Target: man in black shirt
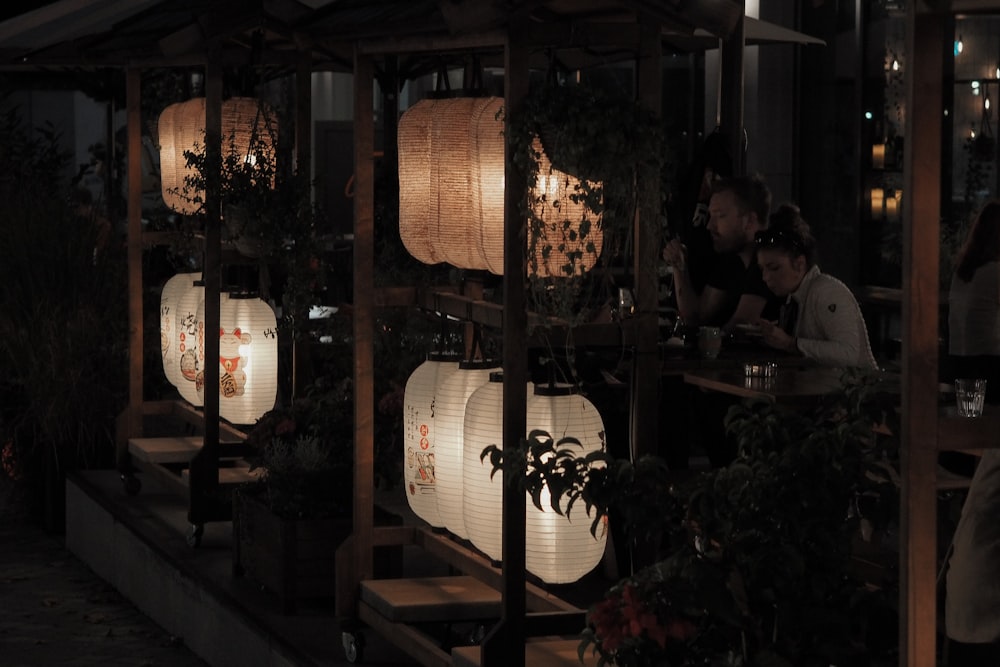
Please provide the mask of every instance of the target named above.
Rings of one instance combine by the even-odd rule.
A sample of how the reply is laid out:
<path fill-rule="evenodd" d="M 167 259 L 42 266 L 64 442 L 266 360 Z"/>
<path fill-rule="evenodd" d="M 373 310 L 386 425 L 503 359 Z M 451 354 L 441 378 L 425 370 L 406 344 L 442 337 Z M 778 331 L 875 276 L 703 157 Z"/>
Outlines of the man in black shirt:
<path fill-rule="evenodd" d="M 711 237 L 715 255 L 709 260 L 713 263 L 706 273 L 705 284 L 700 291 L 695 289 L 687 263 L 687 250 L 679 239 L 673 239 L 664 246 L 663 257 L 672 268 L 679 314 L 685 324 L 719 326 L 727 330 L 740 323 L 776 318 L 780 303 L 765 285 L 754 257 L 756 233 L 766 228 L 771 202 L 770 192 L 761 179 L 754 177 L 735 177 L 717 181 L 713 184 L 707 229 Z"/>

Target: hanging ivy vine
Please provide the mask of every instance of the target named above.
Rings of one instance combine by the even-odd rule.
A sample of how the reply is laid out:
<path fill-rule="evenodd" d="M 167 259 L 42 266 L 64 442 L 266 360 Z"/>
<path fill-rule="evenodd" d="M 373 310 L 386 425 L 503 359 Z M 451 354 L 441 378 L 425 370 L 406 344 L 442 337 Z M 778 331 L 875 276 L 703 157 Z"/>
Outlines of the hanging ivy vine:
<path fill-rule="evenodd" d="M 529 306 L 536 313 L 575 325 L 591 321 L 614 292 L 615 282 L 609 269 L 617 262 L 627 263 L 632 250 L 634 222 L 638 211 L 655 200 L 649 209 L 657 211 L 656 229 L 662 228 L 664 194 L 657 176 L 668 160 L 665 136 L 660 120 L 636 101 L 613 96 L 596 87 L 580 84 L 557 84 L 551 80 L 531 91 L 519 112 L 505 120 L 513 160 L 529 186 L 520 211 L 526 221 L 526 265 Z"/>

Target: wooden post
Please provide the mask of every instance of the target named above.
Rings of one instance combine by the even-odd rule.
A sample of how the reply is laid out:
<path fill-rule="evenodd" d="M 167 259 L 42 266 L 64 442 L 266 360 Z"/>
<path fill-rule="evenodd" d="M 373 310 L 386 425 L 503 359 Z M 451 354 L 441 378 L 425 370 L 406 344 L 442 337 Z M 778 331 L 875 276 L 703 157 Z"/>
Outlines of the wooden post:
<path fill-rule="evenodd" d="M 745 41 L 744 11 L 741 11 L 736 26 L 730 35 L 723 39 L 721 47 L 720 64 L 721 89 L 720 94 L 720 125 L 729 143 L 734 175 L 743 175 L 746 167 L 743 146 L 744 124 L 744 67 L 743 56 Z M 743 0 L 737 3 L 743 7 Z"/>
<path fill-rule="evenodd" d="M 635 245 L 634 269 L 637 310 L 635 356 L 633 364 L 631 420 L 631 451 L 634 458 L 647 454 L 655 454 L 658 444 L 658 386 L 659 382 L 658 343 L 658 265 L 661 246 L 659 198 L 659 171 L 644 165 L 637 175 L 643 197 L 639 204 L 639 209 L 634 231 Z M 639 51 L 637 61 L 637 89 L 641 106 L 659 116 L 662 104 L 661 97 L 662 85 L 660 27 L 651 17 L 641 18 Z"/>
<path fill-rule="evenodd" d="M 129 67 L 126 74 L 127 118 L 128 198 L 127 207 L 128 310 L 129 316 L 129 396 L 126 419 L 127 433 L 123 443 L 118 443 L 122 450 L 117 453 L 118 463 L 124 472 L 127 465 L 127 443 L 129 438 L 143 436 L 142 406 L 143 402 L 143 309 L 142 286 L 142 207 L 141 178 L 142 169 L 141 108 L 141 70 Z"/>
<path fill-rule="evenodd" d="M 518 450 L 526 432 L 526 400 L 525 386 L 529 378 L 526 353 L 527 323 L 524 256 L 526 251 L 522 229 L 525 223 L 521 213 L 521 203 L 526 195 L 526 185 L 515 164 L 508 143 L 505 158 L 503 317 L 502 337 L 503 345 L 503 448 L 505 459 Z M 502 526 L 502 611 L 500 620 L 482 643 L 482 667 L 525 667 L 524 645 L 526 605 L 525 492 L 516 485 L 505 483 L 503 489 Z M 519 22 L 513 22 L 509 29 L 505 52 L 505 105 L 508 118 L 518 113 L 528 92 L 528 50 L 517 38 L 525 33 Z"/>
<path fill-rule="evenodd" d="M 941 204 L 940 177 L 943 57 L 940 50 L 952 39 L 942 27 L 947 25 L 940 15 L 921 11 L 910 2 L 907 15 L 906 50 L 908 59 L 906 97 L 908 146 L 905 152 L 903 207 L 903 274 L 902 333 L 903 346 L 901 452 L 901 585 L 900 664 L 910 667 L 933 667 L 936 662 L 936 609 L 937 531 L 936 481 L 938 406 L 939 233 Z"/>
<path fill-rule="evenodd" d="M 355 169 L 354 224 L 353 305 L 355 421 L 353 529 L 353 572 L 355 579 L 345 599 L 357 601 L 357 583 L 372 577 L 373 532 L 374 382 L 374 169 L 373 161 L 374 143 L 373 96 L 374 66 L 372 57 L 354 51 L 354 161 Z"/>
<path fill-rule="evenodd" d="M 189 521 L 195 529 L 196 539 L 201 525 L 210 520 L 221 518 L 218 513 L 220 504 L 218 474 L 219 439 L 219 350 L 221 267 L 221 195 L 222 143 L 221 116 L 223 88 L 221 58 L 216 54 L 208 57 L 205 76 L 206 110 L 205 139 L 205 217 L 203 270 L 204 290 L 204 387 L 203 398 L 204 432 L 203 445 L 190 463 Z"/>

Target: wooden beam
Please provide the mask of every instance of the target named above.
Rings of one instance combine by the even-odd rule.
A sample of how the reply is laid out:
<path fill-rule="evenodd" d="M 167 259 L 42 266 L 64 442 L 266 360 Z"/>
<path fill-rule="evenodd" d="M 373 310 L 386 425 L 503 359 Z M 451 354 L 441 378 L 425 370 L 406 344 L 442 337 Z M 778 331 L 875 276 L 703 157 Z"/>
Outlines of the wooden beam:
<path fill-rule="evenodd" d="M 903 205 L 904 215 L 902 333 L 903 345 L 901 451 L 901 585 L 900 664 L 909 667 L 933 667 L 936 662 L 936 629 L 937 517 L 936 474 L 938 419 L 939 243 L 941 200 L 940 179 L 943 49 L 952 40 L 945 32 L 946 23 L 939 14 L 919 13 L 911 6 L 907 14 L 906 49 L 908 56 L 906 106 L 908 111 L 907 148 L 905 153 Z"/>

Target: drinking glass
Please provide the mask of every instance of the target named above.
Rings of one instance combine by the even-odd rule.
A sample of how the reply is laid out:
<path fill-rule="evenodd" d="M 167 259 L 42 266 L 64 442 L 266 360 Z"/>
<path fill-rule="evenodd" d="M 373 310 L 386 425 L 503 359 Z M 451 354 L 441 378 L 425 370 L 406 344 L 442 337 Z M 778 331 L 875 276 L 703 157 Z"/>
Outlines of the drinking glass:
<path fill-rule="evenodd" d="M 970 378 L 955 379 L 955 389 L 958 413 L 964 417 L 978 417 L 982 415 L 984 403 L 986 386 L 986 379 Z"/>

